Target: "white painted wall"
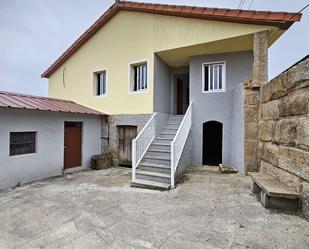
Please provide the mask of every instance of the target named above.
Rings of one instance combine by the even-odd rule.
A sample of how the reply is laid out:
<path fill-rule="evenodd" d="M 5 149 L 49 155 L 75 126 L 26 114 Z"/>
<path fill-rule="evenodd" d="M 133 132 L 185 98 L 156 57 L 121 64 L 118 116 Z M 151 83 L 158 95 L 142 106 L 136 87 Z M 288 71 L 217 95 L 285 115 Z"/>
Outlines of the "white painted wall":
<path fill-rule="evenodd" d="M 63 170 L 64 146 L 64 121 L 77 121 L 83 123 L 82 134 L 82 167 L 90 167 L 90 160 L 91 156 L 101 153 L 101 117 L 93 115 L 83 115 L 62 113 L 38 111 L 11 109 L 9 108 L 0 108 L 0 189 L 11 187 L 29 182 L 54 176 L 61 175 Z M 37 132 L 36 153 L 32 154 L 13 156 L 9 156 L 9 136 L 10 132 L 21 132 L 23 131 L 33 131 Z"/>

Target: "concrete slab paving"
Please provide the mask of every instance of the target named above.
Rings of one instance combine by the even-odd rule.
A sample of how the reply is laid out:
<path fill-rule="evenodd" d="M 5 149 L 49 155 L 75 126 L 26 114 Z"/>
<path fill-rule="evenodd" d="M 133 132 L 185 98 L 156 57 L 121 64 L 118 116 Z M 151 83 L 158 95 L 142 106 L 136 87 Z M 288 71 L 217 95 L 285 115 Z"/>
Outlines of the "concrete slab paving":
<path fill-rule="evenodd" d="M 309 222 L 297 213 L 283 213 L 276 211 L 264 209 L 249 190 L 250 178 L 236 174 L 232 175 L 222 175 L 218 173 L 218 169 L 201 166 L 190 170 L 185 174 L 184 181 L 178 185 L 176 189 L 164 192 L 149 190 L 130 188 L 130 169 L 119 167 L 101 171 L 86 171 L 25 185 L 12 190 L 0 191 L 0 249 L 23 248 L 29 249 L 36 248 L 82 248 L 110 248 L 114 249 L 127 248 L 137 249 L 142 248 L 201 248 L 205 249 L 228 248 L 256 248 L 305 249 L 309 248 Z"/>

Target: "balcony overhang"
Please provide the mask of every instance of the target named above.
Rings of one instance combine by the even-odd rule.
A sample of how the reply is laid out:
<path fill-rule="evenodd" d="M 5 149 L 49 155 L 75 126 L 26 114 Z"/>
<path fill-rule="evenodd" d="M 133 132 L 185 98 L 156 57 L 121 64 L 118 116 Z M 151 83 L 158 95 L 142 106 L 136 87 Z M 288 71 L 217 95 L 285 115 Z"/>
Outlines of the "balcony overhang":
<path fill-rule="evenodd" d="M 175 67 L 188 66 L 189 64 L 190 57 L 195 56 L 209 54 L 229 53 L 234 52 L 249 51 L 253 51 L 253 45 L 254 33 L 246 35 L 235 37 L 227 39 L 219 40 L 191 46 L 162 51 L 157 52 L 155 53 L 171 67 Z M 277 29 L 269 31 L 269 47 L 279 38 L 283 31 Z"/>

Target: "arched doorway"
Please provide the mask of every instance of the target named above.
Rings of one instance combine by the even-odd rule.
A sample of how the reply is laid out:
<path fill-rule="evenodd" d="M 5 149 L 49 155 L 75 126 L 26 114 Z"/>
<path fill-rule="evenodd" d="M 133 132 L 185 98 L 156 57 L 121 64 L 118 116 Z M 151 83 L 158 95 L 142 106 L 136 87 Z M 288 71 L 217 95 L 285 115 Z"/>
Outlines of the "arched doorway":
<path fill-rule="evenodd" d="M 203 165 L 218 165 L 223 162 L 222 161 L 222 142 L 223 124 L 219 122 L 215 121 L 208 121 L 203 124 L 203 158 L 202 156 Z"/>

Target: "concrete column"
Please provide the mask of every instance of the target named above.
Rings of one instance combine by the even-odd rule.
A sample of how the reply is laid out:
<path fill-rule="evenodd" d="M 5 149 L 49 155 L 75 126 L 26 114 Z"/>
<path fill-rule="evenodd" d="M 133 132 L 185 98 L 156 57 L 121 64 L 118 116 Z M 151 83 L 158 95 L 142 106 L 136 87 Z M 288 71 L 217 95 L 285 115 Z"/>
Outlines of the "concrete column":
<path fill-rule="evenodd" d="M 252 75 L 252 87 L 259 87 L 268 82 L 268 31 L 263 31 L 254 34 L 253 53 L 254 57 Z"/>

